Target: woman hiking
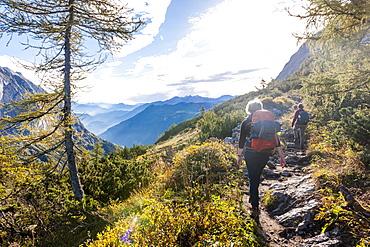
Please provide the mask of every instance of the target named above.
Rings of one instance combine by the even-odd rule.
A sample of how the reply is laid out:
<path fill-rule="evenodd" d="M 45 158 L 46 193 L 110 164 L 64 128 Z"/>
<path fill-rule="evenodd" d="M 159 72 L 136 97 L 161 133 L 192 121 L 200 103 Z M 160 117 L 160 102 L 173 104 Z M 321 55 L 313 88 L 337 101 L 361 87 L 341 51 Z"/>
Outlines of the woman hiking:
<path fill-rule="evenodd" d="M 239 140 L 238 153 L 238 166 L 240 166 L 242 162 L 243 156 L 247 166 L 248 174 L 250 182 L 250 196 L 249 201 L 251 204 L 251 212 L 254 217 L 259 211 L 259 194 L 258 189 L 260 184 L 262 171 L 266 165 L 273 150 L 275 146 L 277 150 L 280 157 L 280 164 L 285 168 L 286 163 L 280 142 L 278 137 L 276 133 L 274 133 L 274 137 L 275 142 L 272 148 L 263 149 L 258 151 L 254 150 L 252 147 L 251 133 L 252 129 L 252 118 L 256 111 L 263 110 L 262 102 L 257 99 L 249 102 L 246 107 L 246 112 L 249 114 L 245 120 L 241 123 L 241 127 Z"/>

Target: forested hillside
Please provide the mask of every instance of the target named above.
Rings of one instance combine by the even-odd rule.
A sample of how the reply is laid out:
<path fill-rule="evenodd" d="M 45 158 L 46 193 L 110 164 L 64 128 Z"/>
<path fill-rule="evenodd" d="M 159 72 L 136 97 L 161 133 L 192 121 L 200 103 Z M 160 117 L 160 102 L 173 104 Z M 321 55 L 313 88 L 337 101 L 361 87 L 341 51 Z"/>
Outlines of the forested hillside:
<path fill-rule="evenodd" d="M 202 107 L 205 109 L 209 109 L 214 105 L 211 103 L 187 103 L 184 102 L 172 105 L 164 105 L 160 106 L 152 105 L 147 108 L 133 117 L 118 124 L 110 128 L 99 136 L 103 138 L 117 144 L 124 146 L 131 147 L 134 145 L 148 145 L 154 143 L 165 130 L 172 125 L 175 125 L 181 122 L 195 117 L 200 114 Z"/>
<path fill-rule="evenodd" d="M 170 115 L 176 114 L 176 112 L 170 112 L 172 108 L 165 105 L 174 105 L 182 103 L 189 103 L 187 104 L 183 104 L 184 109 L 178 109 L 178 113 L 184 112 L 188 112 L 188 117 L 192 118 L 194 115 L 199 113 L 199 109 L 193 110 L 191 108 L 191 103 L 204 104 L 203 107 L 207 110 L 216 105 L 224 102 L 234 97 L 232 96 L 224 95 L 217 98 L 210 98 L 198 96 L 173 97 L 173 98 L 163 101 L 157 101 L 149 103 L 133 105 L 117 104 L 90 103 L 86 104 L 75 103 L 73 107 L 75 112 L 80 118 L 85 127 L 96 135 L 100 135 L 109 128 L 117 125 L 127 120 L 138 123 L 130 126 L 132 129 L 120 127 L 122 134 L 136 132 L 136 139 L 126 140 L 125 142 L 123 137 L 121 141 L 126 143 L 116 143 L 123 145 L 131 146 L 133 141 L 135 145 L 138 144 L 140 139 L 147 139 L 146 141 L 141 142 L 141 145 L 148 144 L 153 144 L 158 135 L 173 124 L 176 124 L 189 118 L 178 117 L 173 119 L 172 123 L 168 120 L 163 122 L 158 120 L 162 116 L 164 120 Z M 153 121 L 149 118 L 141 124 L 147 125 L 148 124 L 157 126 L 160 130 L 151 129 L 150 131 L 152 135 L 151 141 L 147 143 L 148 138 L 145 133 L 140 134 L 134 130 L 136 128 L 145 128 L 145 126 L 139 126 L 140 119 L 129 120 L 148 108 L 150 106 L 159 114 L 158 118 Z M 109 136 L 118 137 L 121 133 L 110 133 Z M 159 110 L 160 106 L 167 107 L 170 110 L 167 113 L 165 109 Z M 154 114 L 149 111 L 142 114 L 149 115 Z M 113 142 L 113 140 L 106 138 L 109 141 Z"/>
<path fill-rule="evenodd" d="M 245 173 L 236 165 L 237 155 L 235 147 L 222 141 L 246 117 L 245 108 L 248 101 L 259 97 L 266 109 L 271 110 L 282 124 L 284 129 L 289 130 L 296 104 L 302 101 L 312 116 L 308 130 L 307 154 L 310 172 L 316 188 L 312 195 L 321 203 L 315 210 L 314 231 L 320 233 L 336 232 L 342 246 L 370 246 L 370 185 L 369 181 L 370 157 L 370 104 L 370 48 L 368 39 L 370 12 L 368 0 L 360 1 L 309 1 L 306 15 L 299 17 L 307 20 L 308 26 L 323 24 L 323 30 L 301 34 L 312 53 L 291 76 L 285 79 L 263 83 L 257 90 L 235 98 L 217 106 L 198 117 L 181 123 L 167 130 L 154 146 L 136 146 L 115 151 L 105 157 L 99 143 L 92 152 L 85 152 L 83 148 L 77 155 L 79 176 L 85 194 L 81 201 L 75 198 L 64 158 L 45 162 L 37 159 L 27 162 L 22 158 L 25 153 L 19 153 L 19 142 L 10 135 L 1 135 L 0 140 L 0 243 L 4 246 L 221 246 L 268 246 L 256 223 L 243 208 L 241 187 L 245 187 L 248 183 Z M 268 197 L 264 200 L 266 208 L 274 202 L 274 198 Z M 348 194 L 342 191 L 343 186 L 348 189 Z"/>

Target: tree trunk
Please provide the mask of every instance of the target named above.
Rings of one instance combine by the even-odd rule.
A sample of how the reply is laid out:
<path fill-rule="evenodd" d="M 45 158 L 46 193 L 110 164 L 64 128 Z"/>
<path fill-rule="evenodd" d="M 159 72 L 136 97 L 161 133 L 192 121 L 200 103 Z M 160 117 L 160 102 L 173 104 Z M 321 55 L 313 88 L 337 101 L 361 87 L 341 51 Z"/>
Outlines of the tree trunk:
<path fill-rule="evenodd" d="M 83 198 L 84 192 L 79 178 L 78 171 L 75 159 L 74 144 L 73 140 L 72 117 L 71 91 L 70 75 L 71 71 L 71 48 L 70 44 L 71 32 L 71 26 L 73 22 L 73 6 L 74 0 L 69 0 L 69 24 L 67 27 L 65 35 L 65 55 L 64 78 L 64 96 L 65 132 L 65 142 L 67 155 L 67 159 L 70 175 L 71 183 L 75 198 L 80 201 Z"/>

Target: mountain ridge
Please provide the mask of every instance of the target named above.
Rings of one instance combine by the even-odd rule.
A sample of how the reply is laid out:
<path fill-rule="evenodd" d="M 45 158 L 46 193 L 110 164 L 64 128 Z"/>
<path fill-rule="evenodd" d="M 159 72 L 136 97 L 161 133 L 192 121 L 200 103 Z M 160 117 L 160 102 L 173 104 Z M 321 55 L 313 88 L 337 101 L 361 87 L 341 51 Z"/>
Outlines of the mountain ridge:
<path fill-rule="evenodd" d="M 110 128 L 98 136 L 117 144 L 129 147 L 133 145 L 149 145 L 154 144 L 157 139 L 170 127 L 174 124 L 178 124 L 186 120 L 192 119 L 200 114 L 202 108 L 209 109 L 216 105 L 213 103 L 202 103 L 182 102 L 175 104 L 154 105 L 154 104 L 149 106 L 141 112 L 137 114 L 133 117 L 118 124 Z"/>
<path fill-rule="evenodd" d="M 299 69 L 302 64 L 307 58 L 311 56 L 311 53 L 307 43 L 303 43 L 299 48 L 297 52 L 296 52 L 291 56 L 289 61 L 285 64 L 282 70 L 274 80 L 281 81 L 291 76 Z"/>
<path fill-rule="evenodd" d="M 13 71 L 6 67 L 0 67 L 0 104 L 7 104 L 16 101 L 20 100 L 22 96 L 26 95 L 28 92 L 29 94 L 44 93 L 45 92 L 41 87 L 37 86 L 29 80 L 24 77 L 21 73 Z M 81 122 L 74 123 L 75 130 L 80 134 L 82 138 L 77 141 L 80 142 L 88 149 L 93 149 L 96 142 L 102 143 L 102 147 L 106 153 L 113 152 L 115 148 L 115 145 L 105 140 L 102 140 L 101 138 L 87 130 Z M 14 118 L 17 114 L 13 111 L 8 113 L 6 108 L 2 107 L 0 109 L 0 117 L 3 117 L 7 115 Z"/>
<path fill-rule="evenodd" d="M 136 105 L 126 105 L 122 103 L 116 104 L 106 104 L 107 107 L 103 109 L 101 107 L 101 103 L 95 103 L 81 104 L 75 103 L 74 109 L 81 119 L 86 128 L 98 135 L 99 135 L 108 130 L 109 128 L 114 126 L 133 117 L 143 111 L 148 107 L 152 105 L 160 106 L 168 104 L 172 105 L 180 103 L 209 103 L 213 105 L 217 105 L 226 101 L 234 97 L 230 95 L 224 95 L 217 98 L 212 98 L 195 95 L 195 96 L 188 95 L 183 97 L 176 96 L 167 100 L 161 101 L 157 101 L 149 103 L 140 103 Z M 118 105 L 124 106 L 120 108 Z M 127 109 L 127 111 L 121 110 L 123 109 Z M 90 110 L 90 113 L 87 111 Z M 85 110 L 84 112 L 81 110 Z"/>

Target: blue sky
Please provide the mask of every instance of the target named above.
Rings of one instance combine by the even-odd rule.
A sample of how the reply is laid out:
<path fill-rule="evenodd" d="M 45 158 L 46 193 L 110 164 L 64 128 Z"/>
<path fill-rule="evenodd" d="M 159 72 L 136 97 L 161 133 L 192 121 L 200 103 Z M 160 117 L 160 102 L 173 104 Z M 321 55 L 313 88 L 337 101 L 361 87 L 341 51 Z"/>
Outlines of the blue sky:
<path fill-rule="evenodd" d="M 175 96 L 198 95 L 209 97 L 218 97 L 222 95 L 241 95 L 255 89 L 263 79 L 268 81 L 277 76 L 289 59 L 298 49 L 297 41 L 291 33 L 303 33 L 304 23 L 297 18 L 288 15 L 284 8 L 289 8 L 298 13 L 302 1 L 296 0 L 161 0 L 124 0 L 148 23 L 121 51 L 110 58 L 87 78 L 81 85 L 88 87 L 76 94 L 76 100 L 82 103 L 92 102 L 101 103 L 123 103 L 130 104 L 150 102 L 169 99 Z M 34 53 L 30 51 L 22 51 L 22 47 L 15 42 L 5 49 L 5 39 L 0 41 L 0 65 L 22 72 L 28 79 L 37 83 L 37 79 L 32 72 L 24 70 L 11 63 L 12 57 L 28 62 L 32 62 Z"/>

